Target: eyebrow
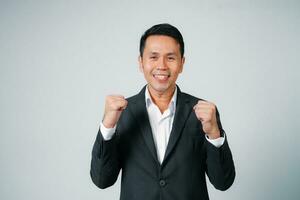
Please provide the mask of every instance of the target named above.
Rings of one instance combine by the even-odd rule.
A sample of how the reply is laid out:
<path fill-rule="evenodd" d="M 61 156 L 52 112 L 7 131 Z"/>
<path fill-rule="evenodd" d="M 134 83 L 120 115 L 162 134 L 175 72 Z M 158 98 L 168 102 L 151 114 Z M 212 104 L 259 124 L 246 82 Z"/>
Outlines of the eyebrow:
<path fill-rule="evenodd" d="M 150 52 L 151 55 L 158 55 L 160 53 L 156 52 Z"/>
<path fill-rule="evenodd" d="M 169 52 L 171 53 L 167 53 L 167 56 L 178 56 L 173 52 Z"/>
<path fill-rule="evenodd" d="M 168 56 L 177 56 L 176 53 L 172 52 L 165 54 Z M 150 52 L 150 55 L 159 55 L 159 53 L 157 52 Z"/>

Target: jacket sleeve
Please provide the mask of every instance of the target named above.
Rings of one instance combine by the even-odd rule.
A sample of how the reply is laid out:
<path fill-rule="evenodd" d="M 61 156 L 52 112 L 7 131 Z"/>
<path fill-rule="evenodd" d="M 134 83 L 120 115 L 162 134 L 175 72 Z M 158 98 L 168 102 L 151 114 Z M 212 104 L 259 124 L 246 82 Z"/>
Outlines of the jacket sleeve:
<path fill-rule="evenodd" d="M 207 159 L 206 160 L 206 172 L 208 176 L 210 181 L 214 186 L 216 189 L 224 191 L 228 189 L 233 183 L 235 178 L 235 169 L 231 151 L 228 144 L 227 137 L 227 135 L 224 142 L 222 146 L 218 148 L 213 145 L 207 141 L 205 142 L 206 144 Z M 224 135 L 224 131 L 221 124 L 219 114 L 217 109 L 217 120 L 221 135 Z"/>
<path fill-rule="evenodd" d="M 95 185 L 102 189 L 106 188 L 112 185 L 117 181 L 118 175 L 120 171 L 120 163 L 118 151 L 117 146 L 118 148 L 118 135 L 119 134 L 115 133 L 112 139 L 105 141 L 102 136 L 100 129 L 99 129 L 93 148 L 92 152 L 92 156 L 90 174 L 91 178 Z"/>

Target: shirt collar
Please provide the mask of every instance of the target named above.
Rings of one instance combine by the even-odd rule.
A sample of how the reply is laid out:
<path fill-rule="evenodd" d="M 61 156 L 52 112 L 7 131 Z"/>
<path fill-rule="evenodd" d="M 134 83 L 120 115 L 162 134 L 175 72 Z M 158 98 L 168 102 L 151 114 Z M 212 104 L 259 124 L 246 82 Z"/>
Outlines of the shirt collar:
<path fill-rule="evenodd" d="M 177 96 L 177 85 L 173 94 L 173 95 L 169 104 L 169 108 L 171 112 L 171 113 L 175 113 L 176 106 Z M 145 91 L 145 95 L 146 107 L 148 108 L 152 105 L 157 105 L 153 102 L 148 89 L 148 84 Z"/>

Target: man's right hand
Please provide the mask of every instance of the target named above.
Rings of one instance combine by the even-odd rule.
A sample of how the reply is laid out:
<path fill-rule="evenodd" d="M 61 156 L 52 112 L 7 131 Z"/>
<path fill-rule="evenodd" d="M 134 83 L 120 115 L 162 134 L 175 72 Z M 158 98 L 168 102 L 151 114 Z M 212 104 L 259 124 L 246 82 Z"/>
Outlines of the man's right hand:
<path fill-rule="evenodd" d="M 110 95 L 106 97 L 105 106 L 105 111 L 103 121 L 103 125 L 107 128 L 113 128 L 117 123 L 123 110 L 126 108 L 128 103 L 124 96 L 120 95 Z"/>

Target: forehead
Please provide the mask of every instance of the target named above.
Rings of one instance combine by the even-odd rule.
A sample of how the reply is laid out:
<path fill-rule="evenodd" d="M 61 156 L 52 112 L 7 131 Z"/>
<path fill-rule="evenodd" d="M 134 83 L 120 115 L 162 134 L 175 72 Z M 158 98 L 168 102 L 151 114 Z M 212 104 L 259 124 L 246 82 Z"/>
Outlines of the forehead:
<path fill-rule="evenodd" d="M 179 53 L 180 51 L 180 46 L 178 42 L 173 38 L 169 36 L 161 35 L 151 35 L 146 39 L 145 46 L 145 51 L 156 52 L 162 52 L 160 53 L 166 52 L 170 52 Z"/>

